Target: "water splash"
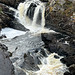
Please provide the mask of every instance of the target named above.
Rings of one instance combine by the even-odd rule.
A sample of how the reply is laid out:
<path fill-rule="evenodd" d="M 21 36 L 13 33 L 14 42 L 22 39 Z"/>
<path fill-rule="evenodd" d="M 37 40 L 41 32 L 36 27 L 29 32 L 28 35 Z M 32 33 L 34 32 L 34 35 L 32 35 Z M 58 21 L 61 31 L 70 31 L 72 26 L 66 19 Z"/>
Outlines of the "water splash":
<path fill-rule="evenodd" d="M 57 55 L 58 56 L 56 53 L 53 53 L 49 55 L 47 58 L 43 59 L 44 62 L 42 62 L 43 64 L 42 65 L 39 65 L 40 68 L 40 70 L 36 72 L 36 75 L 63 75 L 66 70 L 68 70 L 66 69 L 67 68 L 66 65 L 63 64 L 60 62 L 60 60 L 62 57 L 60 57 L 60 59 L 56 59 L 54 58 L 54 55 Z M 44 63 L 45 62 L 45 63 Z"/>
<path fill-rule="evenodd" d="M 17 66 L 16 67 L 17 63 L 13 64 L 15 67 L 21 70 L 27 74 L 25 75 L 64 75 L 64 72 L 68 71 L 67 68 L 67 66 L 66 65 L 61 63 L 60 60 L 60 59 L 64 57 L 60 57 L 59 59 L 54 58 L 54 54 L 55 55 L 59 56 L 57 55 L 59 54 L 54 53 L 50 54 L 47 58 L 44 58 L 40 59 L 42 64 L 40 65 L 38 65 L 40 69 L 41 70 L 36 71 L 32 71 L 24 69 L 20 68 L 22 67 Z"/>
<path fill-rule="evenodd" d="M 40 6 L 37 6 L 35 10 L 33 20 L 32 25 L 35 26 L 37 21 L 37 19 L 39 12 Z"/>
<path fill-rule="evenodd" d="M 19 20 L 19 22 L 27 28 L 30 29 L 31 32 L 44 33 L 49 33 L 47 32 L 56 33 L 55 31 L 46 29 L 45 27 L 44 29 L 45 24 L 45 20 L 44 16 L 45 12 L 45 5 L 41 2 L 38 0 L 27 0 L 23 3 L 20 3 L 18 7 L 18 10 L 16 16 Z M 58 55 L 54 53 L 52 54 L 51 54 L 46 58 L 40 59 L 40 60 L 42 64 L 40 65 L 38 65 L 40 69 L 39 71 L 30 71 L 19 68 L 22 70 L 28 75 L 63 75 L 64 73 L 67 69 L 65 68 L 67 68 L 66 65 L 65 65 L 60 62 L 61 56 L 60 59 L 56 59 L 55 60 L 54 55 Z M 41 17 L 40 21 L 41 19 L 40 23 L 41 21 L 40 25 L 38 22 L 39 22 L 38 18 L 40 12 L 41 16 L 39 17 Z M 35 9 L 33 14 L 32 12 L 33 12 L 31 8 L 32 7 Z"/>
<path fill-rule="evenodd" d="M 16 12 L 16 18 L 18 18 L 19 19 L 19 21 L 21 24 L 24 25 L 26 28 L 30 29 L 30 31 L 32 31 L 32 32 L 37 32 L 40 31 L 44 29 L 44 26 L 45 26 L 45 18 L 44 18 L 44 14 L 45 14 L 45 4 L 38 0 L 26 0 L 24 3 L 20 3 L 18 7 L 18 11 Z M 30 18 L 30 15 L 33 19 Z M 32 9 L 33 6 L 34 10 Z M 35 12 L 33 13 L 33 11 Z M 31 16 L 32 14 L 33 16 Z M 39 19 L 40 18 L 40 20 Z M 33 5 L 32 5 L 33 4 Z M 31 8 L 30 8 L 31 7 Z M 39 15 L 40 15 L 40 16 Z M 39 17 L 39 18 L 38 17 Z M 39 23 L 40 22 L 40 23 Z"/>

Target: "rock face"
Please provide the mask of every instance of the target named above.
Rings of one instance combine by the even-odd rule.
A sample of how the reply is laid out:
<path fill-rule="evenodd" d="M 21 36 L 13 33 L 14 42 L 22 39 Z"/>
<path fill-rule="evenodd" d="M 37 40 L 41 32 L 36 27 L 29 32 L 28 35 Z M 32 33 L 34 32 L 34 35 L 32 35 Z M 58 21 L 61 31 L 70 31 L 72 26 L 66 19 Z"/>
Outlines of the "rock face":
<path fill-rule="evenodd" d="M 74 37 L 75 37 L 75 29 L 74 31 L 75 25 L 75 13 L 74 8 L 75 10 L 74 5 L 75 7 L 75 2 L 72 0 L 73 1 L 68 0 L 64 0 L 56 1 L 58 0 L 53 0 L 49 2 L 48 1 L 46 8 L 46 12 L 45 16 L 46 20 L 45 23 L 46 21 L 46 27 L 51 28 L 54 30 L 64 33 L 65 33 Z"/>
<path fill-rule="evenodd" d="M 70 42 L 72 42 L 70 41 L 75 42 L 72 40 L 74 39 L 72 39 L 67 36 L 60 34 L 42 34 L 42 39 L 45 43 L 45 47 L 47 47 L 50 52 L 55 52 L 59 54 L 60 55 L 66 55 L 66 56 L 70 55 L 74 55 L 75 53 L 75 47 L 72 47 L 75 46 L 74 42 L 72 45 L 71 44 Z M 61 38 L 62 38 L 62 39 L 61 40 Z M 68 43 L 65 43 L 66 42 Z"/>
<path fill-rule="evenodd" d="M 8 56 L 7 51 L 6 53 L 7 47 L 4 45 L 0 44 L 0 75 L 14 75 L 14 69 L 12 64 Z"/>
<path fill-rule="evenodd" d="M 55 33 L 44 33 L 44 34 L 42 34 L 42 39 L 44 42 L 45 43 L 45 48 L 47 48 L 49 52 L 50 51 L 50 53 L 56 53 L 62 56 L 64 56 L 64 58 L 61 59 L 61 62 L 67 65 L 69 68 L 70 73 L 69 72 L 67 72 L 64 75 L 74 75 L 75 74 L 75 69 L 74 70 L 75 66 L 72 66 L 73 65 L 75 64 L 75 41 L 74 40 L 75 38 L 73 38 L 66 35 L 63 35 L 63 34 L 55 34 Z M 70 68 L 72 66 L 72 68 Z M 73 69 L 72 69 L 73 68 Z"/>
<path fill-rule="evenodd" d="M 49 53 L 56 53 L 62 56 L 64 56 L 65 57 L 61 59 L 61 62 L 67 65 L 68 67 L 69 72 L 65 72 L 64 75 L 75 75 L 75 13 L 74 15 L 75 10 L 74 5 L 75 5 L 74 0 L 73 1 L 73 2 L 70 0 L 60 0 L 60 2 L 59 2 L 56 0 L 50 0 L 55 2 L 49 2 L 49 0 L 40 0 L 43 2 L 48 2 L 46 9 L 45 20 L 46 18 L 46 27 L 48 27 L 52 29 L 63 33 L 45 33 L 40 35 L 34 36 L 32 36 L 30 32 L 28 32 L 24 35 L 17 37 L 16 37 L 11 40 L 0 40 L 2 44 L 0 44 L 0 71 L 1 75 L 14 75 L 14 71 L 12 64 L 13 62 L 13 64 L 15 68 L 15 74 L 18 75 L 26 75 L 26 72 L 28 72 L 28 70 L 35 71 L 39 70 L 37 64 L 41 64 L 39 58 L 47 56 L 45 50 L 41 47 L 43 46 L 47 49 Z M 5 27 L 9 27 L 20 30 L 27 31 L 27 30 L 24 26 L 19 23 L 15 19 L 13 15 L 14 15 L 14 11 L 9 9 L 9 8 L 5 5 L 11 6 L 12 7 L 16 8 L 20 1 L 21 2 L 25 0 L 0 0 L 0 29 Z M 33 15 L 28 14 L 31 12 L 35 13 L 31 10 L 34 10 L 36 6 L 32 3 L 28 10 L 27 15 L 28 16 L 32 19 Z M 4 50 L 7 50 L 7 46 L 8 48 L 9 53 Z M 58 56 L 54 56 L 55 58 L 59 58 Z M 9 60 L 9 56 L 11 56 L 10 58 Z M 4 44 L 6 45 L 1 45 Z M 5 3 L 3 4 L 1 3 Z M 63 4 L 63 8 L 62 6 Z M 42 37 L 42 41 L 41 39 Z M 12 63 L 10 62 L 12 61 Z M 11 58 L 11 61 L 10 60 Z"/>
<path fill-rule="evenodd" d="M 18 4 L 21 2 L 26 1 L 24 0 L 0 0 L 0 3 L 2 3 L 12 7 L 17 8 Z"/>
<path fill-rule="evenodd" d="M 65 72 L 64 75 L 74 75 L 75 73 L 75 40 L 74 42 L 75 38 L 75 10 L 74 5 L 75 7 L 75 1 L 73 0 L 59 0 L 61 1 L 56 0 L 52 0 L 48 2 L 46 6 L 46 12 L 45 16 L 46 22 L 45 20 L 46 24 L 45 26 L 49 28 L 59 32 L 63 34 L 52 34 L 50 33 L 46 34 L 42 34 L 42 40 L 43 40 L 45 44 L 45 48 L 47 48 L 51 53 L 55 53 L 54 52 L 59 54 L 60 55 L 65 57 L 62 59 L 61 60 L 62 63 L 66 64 L 69 68 L 68 68 L 70 72 Z"/>
<path fill-rule="evenodd" d="M 14 16 L 15 12 L 13 10 L 9 10 L 11 9 L 5 5 L 4 5 L 0 3 L 0 29 L 5 27 L 9 27 L 19 30 L 26 31 L 27 29 L 21 24 L 16 20 L 15 20 Z"/>
<path fill-rule="evenodd" d="M 50 0 L 39 0 L 43 2 L 48 2 Z"/>

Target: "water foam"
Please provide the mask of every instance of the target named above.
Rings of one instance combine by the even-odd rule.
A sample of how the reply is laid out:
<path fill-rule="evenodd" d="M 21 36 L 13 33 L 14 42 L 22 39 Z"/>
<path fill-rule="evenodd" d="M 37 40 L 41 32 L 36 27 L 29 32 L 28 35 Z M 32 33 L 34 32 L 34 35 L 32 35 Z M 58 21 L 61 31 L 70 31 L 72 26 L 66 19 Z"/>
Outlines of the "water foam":
<path fill-rule="evenodd" d="M 31 32 L 44 33 L 49 33 L 47 32 L 56 33 L 55 31 L 47 29 L 48 28 L 44 28 L 45 24 L 45 20 L 44 16 L 45 12 L 45 5 L 41 2 L 38 0 L 26 0 L 24 3 L 20 3 L 18 7 L 18 10 L 16 14 L 16 18 L 18 18 L 20 23 L 26 27 L 26 28 L 30 29 Z M 23 70 L 26 74 L 27 75 L 63 75 L 64 73 L 67 69 L 66 65 L 65 65 L 60 62 L 61 56 L 60 59 L 56 59 L 55 60 L 54 55 L 58 55 L 54 53 L 51 54 L 47 56 L 49 57 L 45 58 L 40 59 L 40 60 L 42 64 L 40 65 L 38 65 L 40 69 L 39 71 L 34 71 L 36 72 L 32 71 L 29 71 L 25 69 L 25 70 L 19 67 L 19 69 Z M 32 20 L 26 15 L 29 8 L 32 2 L 33 3 L 36 5 L 34 12 L 34 15 Z M 41 11 L 41 21 L 40 26 L 38 23 L 37 25 L 38 19 L 37 21 L 38 17 L 39 11 Z"/>
<path fill-rule="evenodd" d="M 30 31 L 32 31 L 32 32 L 38 32 L 38 31 L 41 31 L 42 32 L 43 30 L 45 30 L 44 33 L 47 29 L 45 30 L 44 26 L 45 26 L 45 18 L 44 18 L 44 14 L 45 14 L 45 4 L 41 2 L 39 0 L 36 1 L 36 0 L 30 0 L 30 1 L 26 0 L 24 3 L 20 3 L 18 7 L 18 11 L 16 12 L 16 18 L 18 18 L 19 19 L 19 21 L 21 24 L 24 25 L 26 28 L 30 29 Z M 30 19 L 26 14 L 27 14 L 27 12 L 31 4 L 34 3 L 36 6 L 34 12 L 33 20 Z M 39 15 L 39 12 L 42 12 L 40 13 L 41 14 L 41 23 L 40 24 L 36 24 L 40 21 L 38 21 L 38 15 Z M 33 14 L 33 13 L 30 13 Z M 42 31 L 41 31 L 42 30 Z"/>
<path fill-rule="evenodd" d="M 40 67 L 40 70 L 36 72 L 36 75 L 63 75 L 65 71 L 67 70 L 67 67 L 66 67 L 67 66 L 61 63 L 60 60 L 62 57 L 60 57 L 60 59 L 56 59 L 54 58 L 54 55 L 57 55 L 58 56 L 56 53 L 53 53 L 48 56 L 47 58 L 43 59 L 44 62 L 41 61 L 44 64 L 40 65 L 41 67 Z M 45 62 L 45 63 L 44 63 Z"/>
<path fill-rule="evenodd" d="M 67 66 L 66 65 L 61 63 L 60 60 L 60 59 L 64 57 L 60 57 L 59 59 L 54 58 L 54 54 L 55 55 L 59 56 L 57 55 L 59 54 L 54 53 L 50 54 L 47 58 L 44 58 L 40 59 L 42 64 L 40 65 L 38 65 L 40 69 L 41 70 L 36 71 L 32 71 L 24 69 L 20 68 L 22 67 L 16 66 L 18 64 L 14 64 L 14 66 L 15 66 L 19 69 L 26 73 L 26 75 L 64 75 L 64 72 L 68 71 L 67 68 Z"/>

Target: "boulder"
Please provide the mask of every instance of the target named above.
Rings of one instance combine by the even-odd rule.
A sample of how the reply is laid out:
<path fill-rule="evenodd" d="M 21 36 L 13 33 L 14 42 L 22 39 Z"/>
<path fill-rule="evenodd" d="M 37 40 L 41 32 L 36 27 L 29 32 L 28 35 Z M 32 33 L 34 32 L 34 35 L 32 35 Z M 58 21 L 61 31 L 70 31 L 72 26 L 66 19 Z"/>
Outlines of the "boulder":
<path fill-rule="evenodd" d="M 46 4 L 46 9 L 45 18 L 46 22 L 45 20 L 46 23 L 45 26 L 56 31 L 64 33 L 71 36 L 75 37 L 75 29 L 74 31 L 75 25 L 75 18 L 74 20 L 75 16 L 75 13 L 74 15 L 75 11 L 74 10 L 75 2 L 72 1 L 74 0 L 69 1 L 71 0 L 63 0 L 59 1 L 55 0 L 53 0 L 51 1 Z"/>
<path fill-rule="evenodd" d="M 57 53 L 59 55 L 64 56 L 60 61 L 68 66 L 68 68 L 69 72 L 65 72 L 64 75 L 74 75 L 75 73 L 75 64 L 74 66 L 75 62 L 75 41 L 74 40 L 75 38 L 62 34 L 58 33 L 42 33 L 41 36 L 42 38 L 42 42 L 43 40 L 45 44 L 44 47 L 47 48 L 50 53 Z M 54 56 L 56 57 L 54 58 L 60 58 L 58 57 Z"/>
<path fill-rule="evenodd" d="M 50 0 L 39 0 L 43 2 L 48 2 Z"/>
<path fill-rule="evenodd" d="M 72 43 L 74 39 L 73 38 L 69 38 L 68 36 L 61 34 L 49 33 L 40 34 L 42 35 L 42 40 L 43 40 L 45 44 L 45 48 L 46 48 L 51 52 L 53 53 L 54 52 L 58 53 L 60 55 L 66 55 L 66 56 L 70 55 L 74 55 L 75 53 L 75 47 L 73 46 L 75 46 L 73 42 L 73 44 L 69 43 L 72 41 Z M 66 44 L 65 41 L 69 42 Z M 61 40 L 61 38 L 62 38 L 62 39 Z"/>
<path fill-rule="evenodd" d="M 6 46 L 0 43 L 0 75 L 14 75 L 14 68 L 7 54 L 7 51 L 6 53 L 7 47 Z"/>
<path fill-rule="evenodd" d="M 16 12 L 10 9 L 10 8 L 5 5 L 0 3 L 0 29 L 6 27 L 10 27 L 15 29 L 25 31 L 29 29 L 27 29 L 15 19 L 14 15 L 15 13 Z"/>
<path fill-rule="evenodd" d="M 11 23 L 9 22 L 13 20 L 8 16 L 9 15 L 2 13 L 4 12 L 0 12 L 0 29 L 6 27 Z"/>
<path fill-rule="evenodd" d="M 0 0 L 0 3 L 2 3 L 12 7 L 17 8 L 17 7 L 20 2 L 24 2 L 26 0 Z"/>
<path fill-rule="evenodd" d="M 69 67 L 69 71 L 70 71 L 72 75 L 75 75 L 75 64 L 74 64 Z"/>
<path fill-rule="evenodd" d="M 61 61 L 69 67 L 74 64 L 75 64 L 75 55 L 71 56 L 69 56 L 61 59 Z M 75 66 L 74 65 L 74 67 L 75 67 Z"/>

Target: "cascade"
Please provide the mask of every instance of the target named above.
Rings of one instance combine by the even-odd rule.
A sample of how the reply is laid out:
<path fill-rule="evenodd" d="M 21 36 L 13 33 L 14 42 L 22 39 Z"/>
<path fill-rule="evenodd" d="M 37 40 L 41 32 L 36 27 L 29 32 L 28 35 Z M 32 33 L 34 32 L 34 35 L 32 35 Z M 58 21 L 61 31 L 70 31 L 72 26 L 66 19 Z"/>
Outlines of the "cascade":
<path fill-rule="evenodd" d="M 45 12 L 45 7 L 44 3 L 40 2 L 42 1 L 36 0 L 27 0 L 23 3 L 20 3 L 18 7 L 18 11 L 16 11 L 16 15 L 15 15 L 17 19 L 18 17 L 19 22 L 27 28 L 31 30 L 30 31 L 34 32 L 38 32 L 39 31 L 43 33 L 46 32 L 50 32 L 57 33 L 55 31 L 46 29 L 44 28 L 45 24 L 45 20 L 44 16 Z M 40 60 L 42 64 L 40 65 L 38 65 L 40 69 L 39 71 L 31 71 L 24 69 L 23 69 L 19 67 L 18 68 L 22 70 L 27 74 L 25 75 L 63 75 L 66 70 L 67 66 L 66 68 L 66 65 L 64 65 L 60 62 L 61 56 L 60 59 L 56 59 L 55 60 L 54 55 L 57 55 L 55 53 L 53 54 L 47 56 L 49 57 L 42 59 L 44 60 L 40 59 Z"/>
<path fill-rule="evenodd" d="M 36 31 L 43 28 L 45 24 L 45 20 L 44 15 L 45 11 L 45 7 L 44 3 L 40 2 L 42 1 L 36 0 L 26 0 L 24 3 L 20 3 L 18 7 L 18 11 L 16 12 L 16 16 L 19 20 L 19 22 L 27 28 L 31 30 Z"/>

